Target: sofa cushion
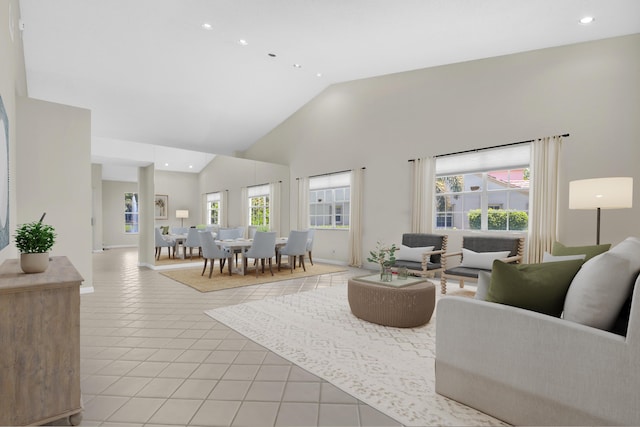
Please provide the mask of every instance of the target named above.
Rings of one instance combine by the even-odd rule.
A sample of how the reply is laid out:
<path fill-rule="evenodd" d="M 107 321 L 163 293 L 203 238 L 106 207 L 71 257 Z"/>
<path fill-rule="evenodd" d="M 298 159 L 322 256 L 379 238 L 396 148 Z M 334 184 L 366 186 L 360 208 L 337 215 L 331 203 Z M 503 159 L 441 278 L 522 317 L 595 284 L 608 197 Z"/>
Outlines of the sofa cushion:
<path fill-rule="evenodd" d="M 576 246 L 572 247 L 566 246 L 558 242 L 553 242 L 551 254 L 555 256 L 564 256 L 569 255 L 584 254 L 586 255 L 585 260 L 586 261 L 593 257 L 609 250 L 612 244 L 606 244 L 583 246 Z"/>
<path fill-rule="evenodd" d="M 629 261 L 613 253 L 605 252 L 587 261 L 573 279 L 565 300 L 563 318 L 570 321 L 601 329 L 608 330 L 613 327 L 615 320 L 628 296 L 631 278 L 629 274 Z"/>
<path fill-rule="evenodd" d="M 491 277 L 491 273 L 487 271 L 478 271 L 478 279 L 477 283 L 476 292 L 474 298 L 480 300 L 486 300 L 488 291 L 490 285 Z"/>
<path fill-rule="evenodd" d="M 640 286 L 638 283 L 640 278 L 640 270 L 632 280 L 633 286 L 632 284 L 629 294 L 616 318 L 613 325 L 609 330 L 609 331 L 619 335 L 626 336 L 629 322 L 630 318 L 631 307 L 633 296 L 635 286 Z"/>
<path fill-rule="evenodd" d="M 420 247 L 409 247 L 401 244 L 400 247 L 395 256 L 396 260 L 401 260 L 419 262 L 421 263 L 423 259 L 422 257 L 423 253 L 432 251 L 434 248 L 434 246 Z M 428 263 L 431 257 L 427 257 L 427 261 Z"/>
<path fill-rule="evenodd" d="M 471 250 L 463 248 L 462 251 L 462 261 L 459 267 L 475 268 L 491 270 L 494 260 L 505 258 L 510 254 L 510 251 L 486 252 L 475 252 Z"/>
<path fill-rule="evenodd" d="M 493 265 L 490 284 L 486 300 L 530 310 L 558 317 L 562 313 L 565 297 L 570 284 L 583 262 L 582 260 L 563 261 L 535 264 L 509 264 L 496 260 Z"/>
<path fill-rule="evenodd" d="M 542 262 L 553 262 L 557 261 L 578 260 L 582 260 L 584 261 L 586 257 L 586 254 L 566 255 L 553 255 L 547 252 L 544 252 Z"/>
<path fill-rule="evenodd" d="M 610 252 L 628 260 L 629 262 L 629 275 L 631 279 L 640 269 L 640 238 L 634 237 L 629 237 L 618 244 L 611 248 Z"/>

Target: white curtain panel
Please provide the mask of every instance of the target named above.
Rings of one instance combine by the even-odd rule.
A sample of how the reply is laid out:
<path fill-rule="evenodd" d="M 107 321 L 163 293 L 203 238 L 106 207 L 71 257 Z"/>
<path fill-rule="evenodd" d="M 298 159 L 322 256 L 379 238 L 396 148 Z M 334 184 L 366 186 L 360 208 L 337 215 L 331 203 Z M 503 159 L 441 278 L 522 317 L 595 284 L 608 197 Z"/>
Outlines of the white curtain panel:
<path fill-rule="evenodd" d="M 550 252 L 553 242 L 557 237 L 558 178 L 558 172 L 562 141 L 561 135 L 539 139 L 531 143 L 531 152 L 530 169 L 531 173 L 530 204 L 527 246 L 528 263 L 540 263 L 545 251 Z"/>
<path fill-rule="evenodd" d="M 435 183 L 435 158 L 431 157 L 413 160 L 413 168 L 412 172 L 413 178 L 412 207 L 412 218 L 411 231 L 414 233 L 432 233 L 433 229 L 433 203 Z"/>
<path fill-rule="evenodd" d="M 224 228 L 228 227 L 228 190 L 220 191 L 220 220 L 219 218 L 220 223 L 220 227 Z"/>
<path fill-rule="evenodd" d="M 281 197 L 281 183 L 279 182 L 269 183 L 269 215 L 270 231 L 275 231 L 277 236 L 281 235 L 280 234 L 280 219 L 281 215 L 280 211 Z"/>
<path fill-rule="evenodd" d="M 363 188 L 364 169 L 361 168 L 351 171 L 351 194 L 350 205 L 351 211 L 349 232 L 348 253 L 350 266 L 358 267 L 362 267 L 362 239 L 361 222 L 362 210 Z"/>
<path fill-rule="evenodd" d="M 241 187 L 241 221 L 240 225 L 247 229 L 249 222 L 249 210 L 248 191 L 247 187 Z"/>
<path fill-rule="evenodd" d="M 298 196 L 297 217 L 297 221 L 298 230 L 305 230 L 310 227 L 309 218 L 309 177 L 298 178 Z"/>

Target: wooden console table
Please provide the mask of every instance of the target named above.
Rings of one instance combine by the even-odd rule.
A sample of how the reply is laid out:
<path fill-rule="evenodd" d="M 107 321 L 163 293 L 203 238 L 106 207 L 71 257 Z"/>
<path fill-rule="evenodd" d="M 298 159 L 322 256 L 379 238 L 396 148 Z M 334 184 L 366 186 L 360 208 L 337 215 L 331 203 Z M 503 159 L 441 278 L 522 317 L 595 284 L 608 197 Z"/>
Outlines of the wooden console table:
<path fill-rule="evenodd" d="M 21 271 L 18 260 L 7 260 L 0 267 L 0 425 L 23 425 L 42 424 L 68 417 L 71 424 L 76 425 L 80 423 L 82 415 L 80 384 L 80 295 L 79 288 L 83 279 L 67 258 L 61 257 L 52 257 L 48 268 L 44 273 L 26 274 Z"/>

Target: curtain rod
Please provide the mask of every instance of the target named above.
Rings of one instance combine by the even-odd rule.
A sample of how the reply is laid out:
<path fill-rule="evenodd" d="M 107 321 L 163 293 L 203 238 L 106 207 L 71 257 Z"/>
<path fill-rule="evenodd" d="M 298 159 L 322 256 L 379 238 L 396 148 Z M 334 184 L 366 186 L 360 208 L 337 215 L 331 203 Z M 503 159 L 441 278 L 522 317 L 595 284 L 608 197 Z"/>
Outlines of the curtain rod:
<path fill-rule="evenodd" d="M 267 185 L 272 184 L 268 182 L 266 183 L 260 184 L 248 185 L 247 188 L 251 188 L 254 187 Z M 282 181 L 277 181 L 278 183 L 282 183 Z"/>
<path fill-rule="evenodd" d="M 455 152 L 437 155 L 433 156 L 436 158 L 449 156 L 454 155 L 470 153 L 472 152 L 476 152 L 493 149 L 506 147 L 516 145 L 528 143 L 537 141 L 535 138 L 530 140 L 522 141 L 492 146 L 475 149 L 466 150 Z M 558 135 L 564 138 L 571 136 L 568 132 L 567 134 Z M 417 159 L 409 159 L 408 162 L 413 162 Z"/>
<path fill-rule="evenodd" d="M 349 169 L 345 170 L 334 172 L 325 173 L 316 175 L 312 175 L 307 178 L 312 178 L 325 176 L 342 173 L 349 172 L 350 172 L 354 169 Z M 361 167 L 362 170 L 364 170 L 367 168 L 365 167 Z M 295 179 L 298 180 L 301 178 L 299 177 Z"/>

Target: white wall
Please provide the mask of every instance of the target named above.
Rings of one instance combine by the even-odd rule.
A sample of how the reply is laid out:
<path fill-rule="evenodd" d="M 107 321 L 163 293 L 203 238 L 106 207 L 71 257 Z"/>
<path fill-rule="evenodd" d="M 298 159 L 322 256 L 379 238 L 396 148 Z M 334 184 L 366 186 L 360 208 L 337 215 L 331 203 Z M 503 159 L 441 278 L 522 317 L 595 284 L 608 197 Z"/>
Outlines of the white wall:
<path fill-rule="evenodd" d="M 16 181 L 17 223 L 35 222 L 46 211 L 45 222 L 55 228 L 57 237 L 50 255 L 68 257 L 83 278 L 85 285 L 92 285 L 92 231 L 91 222 L 92 208 L 91 137 L 91 114 L 89 110 L 27 98 L 19 97 L 17 104 L 17 121 L 18 143 L 16 149 Z"/>
<path fill-rule="evenodd" d="M 155 226 L 162 226 L 167 225 L 176 227 L 181 226 L 182 221 L 175 216 L 177 210 L 189 210 L 189 218 L 184 220 L 184 227 L 194 226 L 203 223 L 200 203 L 198 174 L 190 173 L 160 171 L 156 170 L 154 180 L 155 190 L 155 194 L 159 194 L 168 195 L 168 220 L 155 220 Z"/>
<path fill-rule="evenodd" d="M 363 259 L 377 241 L 399 242 L 401 234 L 410 230 L 410 200 L 411 182 L 410 159 L 514 142 L 552 135 L 570 133 L 564 144 L 560 187 L 559 240 L 568 245 L 595 243 L 595 213 L 568 210 L 568 188 L 570 180 L 606 176 L 631 176 L 635 178 L 634 209 L 603 212 L 602 241 L 616 243 L 630 235 L 640 234 L 640 138 L 640 35 L 629 36 L 365 79 L 330 86 L 244 153 L 245 158 L 290 164 L 291 173 L 291 222 L 297 223 L 295 178 L 365 166 L 364 192 Z M 314 247 L 314 258 L 333 258 L 334 252 L 347 245 L 347 234 L 318 230 Z M 459 246 L 460 234 L 451 232 L 451 247 Z"/>
<path fill-rule="evenodd" d="M 205 195 L 209 193 L 228 190 L 228 205 L 229 227 L 242 225 L 241 200 L 241 187 L 264 184 L 282 181 L 280 235 L 288 235 L 290 224 L 289 205 L 290 195 L 289 168 L 283 165 L 239 158 L 220 156 L 216 156 L 203 170 L 200 174 L 200 199 L 204 200 Z"/>
<path fill-rule="evenodd" d="M 91 164 L 92 172 L 92 247 L 94 252 L 100 252 L 103 248 L 103 222 L 102 177 L 102 165 L 98 164 Z"/>
<path fill-rule="evenodd" d="M 139 240 L 138 234 L 129 234 L 125 233 L 124 203 L 124 197 L 125 193 L 138 193 L 138 182 L 102 181 L 102 222 L 103 230 L 102 239 L 104 248 L 125 247 L 137 247 Z"/>

